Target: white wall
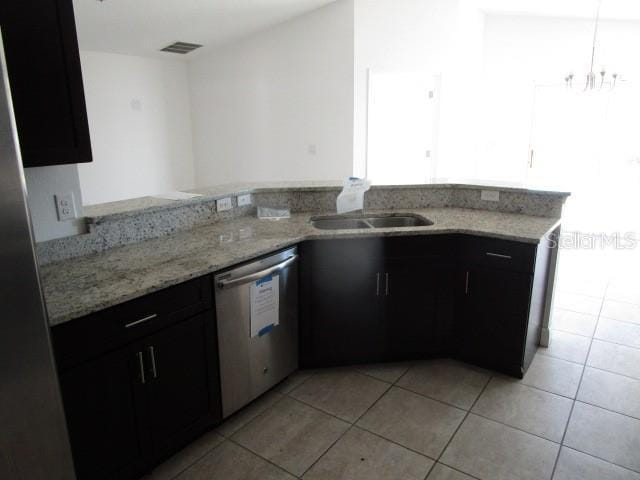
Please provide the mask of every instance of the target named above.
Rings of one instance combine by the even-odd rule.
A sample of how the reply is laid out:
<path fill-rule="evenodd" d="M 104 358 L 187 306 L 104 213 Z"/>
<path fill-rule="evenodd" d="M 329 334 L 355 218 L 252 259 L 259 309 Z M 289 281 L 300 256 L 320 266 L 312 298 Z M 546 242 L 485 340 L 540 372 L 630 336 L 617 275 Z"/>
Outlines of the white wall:
<path fill-rule="evenodd" d="M 238 181 L 337 179 L 352 174 L 353 127 L 353 0 L 340 0 L 334 3 L 196 59 L 189 64 L 196 180 L 198 186 Z"/>
<path fill-rule="evenodd" d="M 25 168 L 25 176 L 28 194 L 28 201 L 35 238 L 37 242 L 84 233 L 84 221 L 80 219 L 58 222 L 55 204 L 54 195 L 72 192 L 74 196 L 78 215 L 81 216 L 82 195 L 80 188 L 77 165 L 63 165 L 59 166 Z"/>
<path fill-rule="evenodd" d="M 188 78 L 186 64 L 180 61 L 154 59 L 107 53 L 82 51 L 81 60 L 93 155 L 93 163 L 79 165 L 80 181 L 85 204 L 93 204 L 194 187 L 194 175 Z"/>
<path fill-rule="evenodd" d="M 442 75 L 442 86 L 440 94 L 440 135 L 437 175 L 442 176 L 457 175 L 457 170 L 466 170 L 457 163 L 468 157 L 462 148 L 467 145 L 457 135 L 463 123 L 469 121 L 468 116 L 464 115 L 467 98 L 473 94 L 473 84 L 468 80 L 471 74 L 478 71 L 481 65 L 483 16 L 469 0 L 398 0 L 390 1 L 368 0 L 355 0 L 355 104 L 354 127 L 354 166 L 356 174 L 363 175 L 365 170 L 367 123 L 367 71 L 398 72 L 417 72 Z"/>
<path fill-rule="evenodd" d="M 478 126 L 482 140 L 477 146 L 477 177 L 513 181 L 526 181 L 531 125 L 534 104 L 534 85 L 563 85 L 565 76 L 571 72 L 575 73 L 574 88 L 578 91 L 584 88 L 585 77 L 589 69 L 593 27 L 593 20 L 487 15 L 485 22 L 483 84 L 481 102 L 477 107 L 482 116 Z M 598 45 L 594 69 L 597 74 L 603 66 L 610 73 L 616 71 L 630 82 L 637 84 L 640 79 L 640 58 L 637 54 L 637 47 L 640 43 L 640 22 L 602 21 L 599 28 Z"/>

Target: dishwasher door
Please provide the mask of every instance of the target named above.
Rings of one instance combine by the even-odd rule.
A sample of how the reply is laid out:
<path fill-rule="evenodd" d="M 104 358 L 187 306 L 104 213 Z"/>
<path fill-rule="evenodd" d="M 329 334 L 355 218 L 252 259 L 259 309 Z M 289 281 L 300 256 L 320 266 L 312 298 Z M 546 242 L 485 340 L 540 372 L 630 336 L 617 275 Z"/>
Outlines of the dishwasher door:
<path fill-rule="evenodd" d="M 297 246 L 262 259 L 233 269 L 215 276 L 215 299 L 217 322 L 223 415 L 227 417 L 281 381 L 298 368 L 298 285 Z M 264 334 L 251 337 L 251 315 L 250 294 L 251 286 L 269 275 L 279 280 L 279 324 Z"/>

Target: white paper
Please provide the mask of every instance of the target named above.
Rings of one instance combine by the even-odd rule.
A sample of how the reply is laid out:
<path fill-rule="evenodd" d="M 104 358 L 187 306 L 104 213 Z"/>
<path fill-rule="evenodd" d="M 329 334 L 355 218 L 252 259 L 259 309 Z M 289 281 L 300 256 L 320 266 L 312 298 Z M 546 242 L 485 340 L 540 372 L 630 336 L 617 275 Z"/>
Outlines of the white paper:
<path fill-rule="evenodd" d="M 251 314 L 251 337 L 261 336 L 269 332 L 271 329 L 279 324 L 279 279 L 278 275 L 269 275 L 251 284 L 250 292 Z"/>
<path fill-rule="evenodd" d="M 169 192 L 161 194 L 154 195 L 155 198 L 159 198 L 173 200 L 182 200 L 189 199 L 202 196 L 202 194 L 198 194 L 178 191 L 172 191 L 174 192 Z"/>

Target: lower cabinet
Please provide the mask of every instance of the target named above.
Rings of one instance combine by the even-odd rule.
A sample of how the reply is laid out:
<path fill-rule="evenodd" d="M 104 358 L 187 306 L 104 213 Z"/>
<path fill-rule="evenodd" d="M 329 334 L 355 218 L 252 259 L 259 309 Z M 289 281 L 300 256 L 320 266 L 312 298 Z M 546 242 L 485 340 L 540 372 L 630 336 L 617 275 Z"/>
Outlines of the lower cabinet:
<path fill-rule="evenodd" d="M 71 351 L 60 352 L 60 357 L 66 359 L 59 367 L 60 384 L 78 479 L 121 479 L 136 478 L 175 452 L 221 420 L 221 400 L 219 382 L 219 366 L 214 312 L 196 289 L 202 285 L 196 282 L 191 287 L 165 292 L 170 300 L 163 311 L 141 317 L 142 323 L 124 322 L 122 347 L 95 354 L 89 358 L 75 358 Z M 128 312 L 137 312 L 147 300 L 143 298 L 126 304 L 111 314 L 96 318 L 80 319 L 84 323 L 93 321 L 95 329 L 109 331 L 107 324 L 117 321 Z M 64 345 L 69 348 L 77 324 L 66 326 L 60 331 L 53 329 L 54 348 Z M 190 310 L 208 308 L 197 314 L 187 314 Z M 163 303 L 154 301 L 148 304 L 157 307 Z"/>
<path fill-rule="evenodd" d="M 300 352 L 302 367 L 318 367 L 373 362 L 419 359 L 434 356 L 447 356 L 521 377 L 530 363 L 536 350 L 545 309 L 551 246 L 545 240 L 538 245 L 466 235 L 443 235 L 439 236 L 394 237 L 371 239 L 323 240 L 304 243 L 301 250 L 302 308 Z"/>
<path fill-rule="evenodd" d="M 521 377 L 523 373 L 523 361 L 527 331 L 532 281 L 532 275 L 524 273 L 485 267 L 470 266 L 463 270 L 459 284 L 464 284 L 464 290 L 459 297 L 459 312 L 456 327 L 456 354 L 462 360 L 485 367 L 499 370 L 509 374 Z"/>
<path fill-rule="evenodd" d="M 326 240 L 306 243 L 302 247 L 301 276 L 302 280 L 301 363 L 306 367 L 336 366 L 358 363 L 407 360 L 435 354 L 443 350 L 448 344 L 453 324 L 453 270 L 435 246 L 436 240 L 423 237 L 412 243 L 405 239 Z"/>
<path fill-rule="evenodd" d="M 135 349 L 125 348 L 110 353 L 64 372 L 59 377 L 68 427 L 73 449 L 77 478 L 82 479 L 134 478 L 144 467 L 144 462 L 149 452 L 144 450 L 148 445 L 140 435 L 138 421 L 138 412 L 145 410 L 141 386 L 139 379 Z"/>

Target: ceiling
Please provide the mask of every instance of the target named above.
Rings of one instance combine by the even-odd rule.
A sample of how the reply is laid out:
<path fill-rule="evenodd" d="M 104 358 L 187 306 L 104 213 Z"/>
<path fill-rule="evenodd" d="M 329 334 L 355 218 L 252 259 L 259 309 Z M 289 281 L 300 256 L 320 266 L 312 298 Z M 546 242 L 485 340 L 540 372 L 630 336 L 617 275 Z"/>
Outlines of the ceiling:
<path fill-rule="evenodd" d="M 80 49 L 144 56 L 186 59 L 194 58 L 202 53 L 224 44 L 267 28 L 330 3 L 336 0 L 102 0 L 73 0 L 74 6 Z M 186 55 L 158 51 L 174 41 L 202 44 L 204 47 Z"/>
<path fill-rule="evenodd" d="M 574 18 L 594 18 L 597 10 L 599 0 L 474 0 L 479 8 L 488 13 L 557 17 Z M 601 0 L 601 18 L 611 20 L 640 20 L 640 0 Z"/>

